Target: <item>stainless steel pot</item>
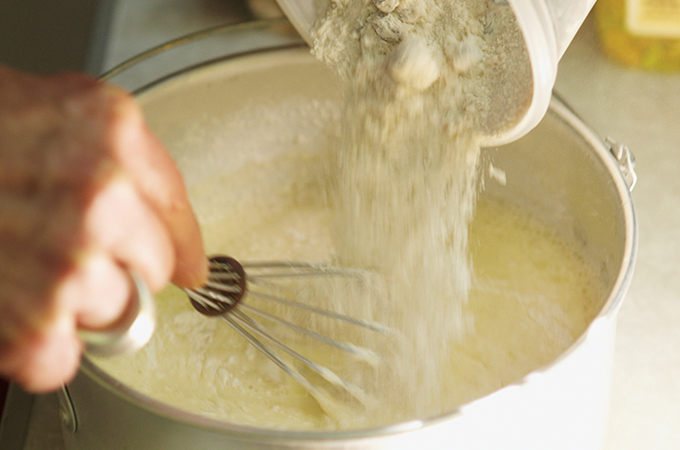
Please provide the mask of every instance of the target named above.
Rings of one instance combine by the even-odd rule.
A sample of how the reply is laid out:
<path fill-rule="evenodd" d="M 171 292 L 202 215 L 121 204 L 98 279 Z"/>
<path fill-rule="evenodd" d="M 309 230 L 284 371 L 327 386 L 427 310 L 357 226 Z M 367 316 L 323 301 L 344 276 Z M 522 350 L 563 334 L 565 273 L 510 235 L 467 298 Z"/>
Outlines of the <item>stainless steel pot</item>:
<path fill-rule="evenodd" d="M 634 181 L 631 158 L 625 147 L 601 140 L 559 100 L 554 97 L 547 116 L 535 130 L 521 140 L 501 148 L 485 150 L 485 159 L 506 172 L 508 182 L 504 187 L 487 179 L 486 192 L 520 203 L 578 241 L 597 263 L 608 294 L 599 300 L 599 312 L 582 335 L 554 361 L 513 384 L 440 417 L 398 424 L 385 428 L 345 432 L 295 432 L 261 429 L 214 421 L 167 406 L 130 389 L 108 376 L 85 357 L 78 377 L 62 391 L 61 402 L 64 435 L 68 449 L 208 449 L 227 448 L 250 449 L 371 449 L 375 448 L 520 449 L 596 449 L 602 446 L 607 423 L 616 315 L 631 280 L 637 247 L 636 219 L 630 194 Z M 180 138 L 186 118 L 193 114 L 216 114 L 251 103 L 283 101 L 288 98 L 338 101 L 338 87 L 332 75 L 301 46 L 286 46 L 220 59 L 175 73 L 138 90 L 139 98 L 154 129 L 172 150 L 173 140 Z M 202 157 L 198 142 L 196 158 Z"/>

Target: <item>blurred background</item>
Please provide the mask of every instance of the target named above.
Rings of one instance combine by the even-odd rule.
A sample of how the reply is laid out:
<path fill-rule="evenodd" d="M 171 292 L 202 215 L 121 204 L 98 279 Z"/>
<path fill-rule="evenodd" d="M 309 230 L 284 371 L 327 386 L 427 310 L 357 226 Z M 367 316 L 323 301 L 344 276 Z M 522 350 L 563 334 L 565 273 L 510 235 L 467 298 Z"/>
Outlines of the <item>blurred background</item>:
<path fill-rule="evenodd" d="M 243 21 L 256 16 L 261 17 L 281 14 L 273 0 L 160 0 L 63 0 L 55 1 L 33 0 L 1 0 L 0 5 L 0 63 L 31 72 L 46 73 L 68 70 L 78 70 L 97 75 L 104 71 L 107 62 L 118 63 L 111 58 L 123 58 L 175 37 L 213 25 Z M 113 29 L 121 26 L 132 31 L 126 37 L 127 50 L 121 51 L 109 37 Z"/>

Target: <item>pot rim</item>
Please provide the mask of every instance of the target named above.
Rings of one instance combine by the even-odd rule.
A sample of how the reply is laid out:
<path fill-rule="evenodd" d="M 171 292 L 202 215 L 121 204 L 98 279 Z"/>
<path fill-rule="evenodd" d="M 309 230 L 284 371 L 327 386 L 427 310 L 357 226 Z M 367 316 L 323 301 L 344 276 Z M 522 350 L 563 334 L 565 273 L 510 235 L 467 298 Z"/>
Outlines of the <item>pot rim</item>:
<path fill-rule="evenodd" d="M 608 296 L 597 314 L 577 339 L 551 362 L 531 372 L 522 378 L 487 395 L 460 406 L 447 413 L 425 419 L 417 419 L 381 427 L 339 431 L 291 430 L 264 428 L 237 424 L 213 419 L 177 408 L 149 397 L 129 387 L 102 370 L 84 354 L 80 370 L 102 387 L 124 400 L 148 411 L 172 420 L 216 432 L 228 432 L 243 439 L 266 438 L 272 441 L 280 440 L 289 443 L 296 440 L 308 442 L 317 441 L 337 441 L 363 439 L 395 435 L 429 427 L 465 416 L 466 411 L 486 402 L 488 398 L 512 389 L 522 388 L 534 379 L 559 365 L 580 347 L 602 323 L 614 320 L 632 280 L 638 245 L 638 231 L 636 214 L 629 188 L 613 155 L 601 139 L 557 96 L 553 94 L 547 114 L 554 114 L 567 123 L 584 139 L 610 174 L 621 203 L 625 228 L 624 250 L 619 271 Z M 284 44 L 240 52 L 187 67 L 157 79 L 135 91 L 135 95 L 142 93 L 165 81 L 207 66 L 258 55 L 309 52 L 309 48 L 304 44 Z M 137 63 L 146 59 L 144 52 L 108 72 L 115 74 Z M 219 27 L 219 33 L 233 26 Z M 207 34 L 201 33 L 199 39 Z M 170 48 L 165 44 L 164 50 Z M 104 74 L 103 79 L 109 78 Z"/>

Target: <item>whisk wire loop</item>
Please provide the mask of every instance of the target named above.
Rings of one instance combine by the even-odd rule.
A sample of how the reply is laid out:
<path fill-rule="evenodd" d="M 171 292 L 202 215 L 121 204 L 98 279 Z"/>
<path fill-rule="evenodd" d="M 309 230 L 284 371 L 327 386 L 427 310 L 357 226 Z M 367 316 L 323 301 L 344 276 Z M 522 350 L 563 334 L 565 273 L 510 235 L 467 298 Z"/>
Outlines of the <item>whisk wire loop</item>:
<path fill-rule="evenodd" d="M 267 355 L 280 367 L 289 374 L 293 376 L 296 381 L 300 382 L 300 379 L 304 379 L 303 386 L 308 389 L 310 385 L 315 392 L 319 389 L 314 385 L 298 371 L 287 364 L 274 352 L 261 341 L 256 338 L 246 330 L 252 331 L 295 359 L 334 386 L 339 387 L 353 395 L 353 396 L 361 401 L 363 396 L 360 388 L 347 382 L 341 378 L 334 372 L 324 366 L 314 362 L 291 348 L 278 339 L 273 336 L 266 328 L 238 310 L 234 310 L 230 315 L 220 316 L 225 320 L 232 325 L 236 322 L 242 332 L 241 335 L 245 337 L 244 333 L 250 335 L 248 339 L 251 344 L 255 341 L 259 342 L 258 349 L 262 350 L 261 346 L 266 348 L 265 355 Z"/>
<path fill-rule="evenodd" d="M 239 334 L 264 355 L 286 373 L 311 394 L 316 397 L 318 394 L 318 389 L 303 376 L 287 364 L 273 351 L 266 345 L 250 333 L 238 323 L 238 322 L 228 315 L 225 315 L 221 318 L 226 322 Z"/>
<path fill-rule="evenodd" d="M 319 385 L 301 372 L 301 367 L 306 367 L 335 388 L 348 393 L 361 404 L 365 404 L 365 395 L 359 387 L 348 382 L 326 367 L 307 358 L 275 336 L 272 330 L 251 316 L 256 316 L 271 324 L 280 325 L 340 350 L 356 359 L 375 365 L 379 362 L 379 357 L 371 350 L 349 343 L 342 342 L 303 327 L 283 318 L 242 301 L 246 295 L 340 321 L 375 332 L 388 334 L 392 331 L 383 325 L 350 317 L 259 290 L 276 287 L 269 279 L 329 276 L 355 277 L 365 275 L 365 271 L 337 268 L 325 265 L 301 262 L 259 262 L 241 263 L 230 257 L 218 255 L 210 258 L 209 266 L 210 270 L 208 282 L 200 288 L 184 289 L 195 309 L 206 316 L 219 316 L 240 335 L 297 382 L 318 400 L 328 398 Z M 292 364 L 283 359 L 283 354 L 287 355 L 297 364 Z"/>
<path fill-rule="evenodd" d="M 349 344 L 343 343 L 316 332 L 300 326 L 292 322 L 261 310 L 244 303 L 240 307 L 241 309 L 252 313 L 271 321 L 287 327 L 300 333 L 311 337 L 348 353 L 356 358 L 367 362 L 373 365 L 378 364 L 379 357 L 373 352 L 368 349 Z"/>
<path fill-rule="evenodd" d="M 268 294 L 252 290 L 249 290 L 249 295 L 271 301 L 288 306 L 310 312 L 365 328 L 374 331 L 385 333 L 389 333 L 389 328 L 377 323 L 354 318 L 310 305 L 294 301 Z M 257 282 L 251 282 L 254 284 Z"/>

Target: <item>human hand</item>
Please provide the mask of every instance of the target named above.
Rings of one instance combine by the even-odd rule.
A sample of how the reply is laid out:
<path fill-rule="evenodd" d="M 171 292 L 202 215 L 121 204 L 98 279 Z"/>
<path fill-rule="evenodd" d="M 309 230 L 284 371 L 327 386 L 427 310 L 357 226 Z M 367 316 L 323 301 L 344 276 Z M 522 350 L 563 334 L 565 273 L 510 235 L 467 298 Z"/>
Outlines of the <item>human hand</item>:
<path fill-rule="evenodd" d="M 106 85 L 86 75 L 72 74 L 38 77 L 0 67 L 0 373 L 16 381 L 29 391 L 40 392 L 57 388 L 76 373 L 83 346 L 77 334 L 78 329 L 105 329 L 123 315 L 133 290 L 129 269 L 139 273 L 153 292 L 160 291 L 169 280 L 180 286 L 190 287 L 202 284 L 208 272 L 199 228 L 189 203 L 181 175 L 162 145 L 146 126 L 140 109 L 132 97 L 119 88 Z"/>

